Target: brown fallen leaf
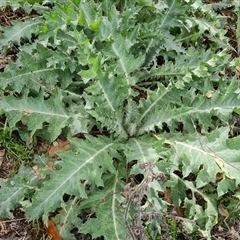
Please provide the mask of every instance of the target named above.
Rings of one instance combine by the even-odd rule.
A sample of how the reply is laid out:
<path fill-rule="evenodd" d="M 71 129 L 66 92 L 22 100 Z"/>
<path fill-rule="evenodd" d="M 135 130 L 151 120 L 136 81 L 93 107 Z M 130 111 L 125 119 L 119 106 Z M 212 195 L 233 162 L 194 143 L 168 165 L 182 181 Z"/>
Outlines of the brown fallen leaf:
<path fill-rule="evenodd" d="M 58 151 L 66 151 L 70 150 L 70 144 L 68 140 L 65 140 L 57 139 L 51 146 L 48 152 L 48 155 L 51 157 L 56 157 Z"/>
<path fill-rule="evenodd" d="M 171 198 L 171 189 L 170 188 L 166 188 L 165 192 L 164 193 L 164 200 L 167 202 L 171 204 L 173 203 L 173 200 Z"/>
<path fill-rule="evenodd" d="M 183 207 L 175 207 L 174 209 L 176 212 L 177 216 L 185 218 L 184 209 Z"/>
<path fill-rule="evenodd" d="M 229 212 L 224 208 L 220 206 L 218 207 L 218 211 L 221 216 L 228 217 L 229 216 Z"/>
<path fill-rule="evenodd" d="M 33 141 L 33 136 L 31 134 L 28 139 L 28 143 L 31 144 Z"/>
<path fill-rule="evenodd" d="M 40 171 L 37 165 L 36 165 L 32 167 L 33 170 L 32 171 L 34 175 L 38 177 L 38 178 L 42 180 L 45 179 L 46 175 L 45 177 Z"/>
<path fill-rule="evenodd" d="M 48 222 L 47 227 L 45 224 L 45 228 L 48 235 L 51 239 L 52 240 L 62 240 L 62 239 L 59 234 L 58 231 L 58 230 L 53 221 L 49 219 Z"/>
<path fill-rule="evenodd" d="M 228 210 L 224 208 L 224 203 L 223 205 L 224 200 L 221 200 L 218 206 L 218 211 L 221 216 L 228 217 L 229 215 L 229 214 Z"/>
<path fill-rule="evenodd" d="M 212 98 L 214 91 L 210 90 L 206 93 L 206 97 L 208 98 Z"/>
<path fill-rule="evenodd" d="M 35 113 L 34 112 L 34 110 L 30 109 L 26 109 L 25 108 L 24 113 L 29 114 Z"/>
<path fill-rule="evenodd" d="M 240 76 L 240 66 L 237 66 L 235 70 L 236 77 L 239 78 Z"/>
<path fill-rule="evenodd" d="M 165 192 L 164 193 L 164 200 L 170 204 L 173 204 L 173 201 L 171 197 L 171 188 L 166 188 Z M 175 214 L 180 217 L 185 217 L 184 212 L 184 208 L 180 206 L 181 207 L 174 206 Z"/>
<path fill-rule="evenodd" d="M 26 116 L 23 116 L 21 119 L 21 121 L 23 125 L 27 125 L 28 123 Z"/>
<path fill-rule="evenodd" d="M 0 168 L 2 164 L 5 159 L 5 149 L 1 149 L 0 152 Z"/>
<path fill-rule="evenodd" d="M 220 182 L 224 177 L 224 174 L 222 173 L 217 173 L 216 176 L 216 182 Z"/>
<path fill-rule="evenodd" d="M 54 162 L 48 162 L 45 168 L 45 169 L 55 171 L 56 169 L 54 165 Z"/>

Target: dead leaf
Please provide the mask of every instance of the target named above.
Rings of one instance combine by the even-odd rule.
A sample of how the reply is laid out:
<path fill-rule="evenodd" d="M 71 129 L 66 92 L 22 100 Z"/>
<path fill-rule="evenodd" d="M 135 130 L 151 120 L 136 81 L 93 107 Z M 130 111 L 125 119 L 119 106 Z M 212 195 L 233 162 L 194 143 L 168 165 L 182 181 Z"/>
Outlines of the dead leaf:
<path fill-rule="evenodd" d="M 210 90 L 206 93 L 206 97 L 208 98 L 212 98 L 214 91 Z"/>
<path fill-rule="evenodd" d="M 33 137 L 34 136 L 30 135 L 28 141 L 28 142 L 30 145 L 33 141 Z"/>
<path fill-rule="evenodd" d="M 240 76 L 240 66 L 237 66 L 235 70 L 236 77 L 239 78 Z"/>
<path fill-rule="evenodd" d="M 233 19 L 231 20 L 236 20 L 237 18 L 236 14 L 231 10 L 229 9 L 221 9 L 221 13 L 228 18 Z"/>
<path fill-rule="evenodd" d="M 180 207 L 175 207 L 174 209 L 176 212 L 177 216 L 182 217 L 184 218 L 185 216 L 184 212 L 184 208 Z"/>
<path fill-rule="evenodd" d="M 225 175 L 227 177 L 230 179 L 234 179 L 235 178 L 231 176 L 228 171 L 225 167 L 225 165 L 222 159 L 221 159 L 217 157 L 214 158 L 215 161 L 218 165 L 222 171 Z"/>
<path fill-rule="evenodd" d="M 55 171 L 56 169 L 54 165 L 54 162 L 48 162 L 45 168 L 45 169 Z"/>
<path fill-rule="evenodd" d="M 166 188 L 166 191 L 164 193 L 164 200 L 169 203 L 172 204 L 173 202 L 170 195 L 171 195 L 171 189 L 170 188 Z"/>
<path fill-rule="evenodd" d="M 36 176 L 40 179 L 45 179 L 45 177 L 39 170 L 38 166 L 36 165 L 32 167 L 33 171 L 32 171 L 34 174 Z"/>
<path fill-rule="evenodd" d="M 228 209 L 227 211 L 224 207 L 224 203 L 223 205 L 224 200 L 221 200 L 218 206 L 218 211 L 221 216 L 228 217 L 229 215 Z"/>
<path fill-rule="evenodd" d="M 124 191 L 121 192 L 121 195 L 126 198 L 129 198 L 134 191 L 135 189 L 136 183 L 134 179 L 135 178 L 130 178 L 130 182 L 126 184 L 125 188 L 124 186 Z"/>
<path fill-rule="evenodd" d="M 217 173 L 216 176 L 216 182 L 219 182 L 223 179 L 224 175 L 223 173 Z"/>
<path fill-rule="evenodd" d="M 221 216 L 228 217 L 229 216 L 229 212 L 224 208 L 219 206 L 218 209 L 218 211 Z"/>
<path fill-rule="evenodd" d="M 47 227 L 45 224 L 45 228 L 48 235 L 51 239 L 52 240 L 62 240 L 62 239 L 59 235 L 57 228 L 52 220 L 48 220 L 48 222 Z"/>
<path fill-rule="evenodd" d="M 29 114 L 35 113 L 34 112 L 34 110 L 30 109 L 26 109 L 25 108 L 24 113 Z"/>
<path fill-rule="evenodd" d="M 205 238 L 204 237 L 202 232 L 198 232 L 199 239 Z"/>
<path fill-rule="evenodd" d="M 22 124 L 26 126 L 28 122 L 26 116 L 23 116 L 21 119 Z"/>
<path fill-rule="evenodd" d="M 5 149 L 1 149 L 0 152 L 0 168 L 2 164 L 5 159 Z"/>
<path fill-rule="evenodd" d="M 56 157 L 58 151 L 66 151 L 70 150 L 70 144 L 68 140 L 66 140 L 56 139 L 58 140 L 54 142 L 50 148 L 48 152 L 48 155 L 51 157 Z"/>

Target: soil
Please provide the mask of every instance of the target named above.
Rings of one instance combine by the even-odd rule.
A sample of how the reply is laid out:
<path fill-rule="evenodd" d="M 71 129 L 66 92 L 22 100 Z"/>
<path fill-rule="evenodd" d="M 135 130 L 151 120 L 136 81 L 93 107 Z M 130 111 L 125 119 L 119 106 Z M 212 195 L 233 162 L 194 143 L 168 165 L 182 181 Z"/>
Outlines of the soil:
<path fill-rule="evenodd" d="M 35 222 L 28 222 L 23 212 L 19 209 L 15 209 L 13 213 L 13 218 L 4 219 L 0 219 L 0 240 L 37 240 L 50 239 L 48 235 L 42 222 L 41 221 Z M 212 239 L 222 240 L 229 239 L 240 239 L 240 221 L 235 220 L 231 220 L 224 218 L 219 223 L 212 231 Z M 1 26 L 11 26 L 11 20 L 22 19 L 28 15 L 23 11 L 24 10 L 19 9 L 13 12 L 9 6 L 4 8 L 0 8 L 0 34 L 2 33 Z M 5 149 L 0 149 L 0 178 L 5 179 L 9 178 L 11 171 L 15 168 L 13 159 L 6 158 Z M 12 60 L 16 59 L 16 55 L 19 49 L 13 47 L 13 48 L 8 51 L 6 55 L 0 55 L 0 72 L 3 72 L 10 59 Z M 237 48 L 235 39 L 235 29 L 229 28 L 227 35 L 229 38 L 229 43 L 235 50 L 232 51 L 232 58 L 237 57 Z M 75 235 L 77 240 L 90 240 L 93 238 L 89 235 L 85 235 L 77 233 Z M 231 9 L 226 9 L 221 13 L 224 15 L 229 15 L 230 17 L 234 17 Z M 193 239 L 180 232 L 177 239 Z M 209 3 L 218 2 L 217 0 L 206 0 L 207 5 Z M 236 73 L 227 73 L 230 75 L 235 74 L 240 75 L 237 71 Z M 4 124 L 4 120 L 0 119 L 0 123 Z M 198 239 L 204 239 L 200 235 Z"/>
<path fill-rule="evenodd" d="M 23 212 L 19 209 L 15 209 L 13 213 L 14 218 L 10 219 L 11 218 L 4 219 L 0 219 L 0 240 L 18 240 L 22 239 L 27 240 L 34 239 L 38 240 L 42 239 L 43 236 L 46 236 L 45 230 L 42 223 L 29 223 L 26 218 Z M 4 180 L 6 180 L 9 176 L 14 167 L 14 159 L 8 158 L 7 158 L 5 153 L 5 149 L 0 149 L 0 178 Z"/>
<path fill-rule="evenodd" d="M 0 240 L 27 240 L 31 240 L 35 239 L 37 240 L 44 239 L 43 236 L 47 236 L 46 235 L 41 223 L 38 227 L 37 223 L 29 223 L 25 217 L 23 212 L 19 209 L 16 209 L 13 214 L 14 214 L 14 218 L 12 219 L 1 219 L 0 222 Z"/>

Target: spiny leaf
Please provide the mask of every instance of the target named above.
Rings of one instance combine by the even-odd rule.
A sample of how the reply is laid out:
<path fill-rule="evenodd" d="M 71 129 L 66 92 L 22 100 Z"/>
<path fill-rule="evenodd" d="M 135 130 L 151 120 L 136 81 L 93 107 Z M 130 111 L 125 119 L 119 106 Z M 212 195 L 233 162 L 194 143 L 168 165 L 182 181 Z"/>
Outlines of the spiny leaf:
<path fill-rule="evenodd" d="M 31 168 L 27 167 L 21 166 L 18 173 L 15 177 L 8 179 L 5 183 L 1 178 L 0 186 L 1 184 L 0 199 L 1 199 L 0 206 L 0 214 L 2 218 L 10 217 L 14 217 L 12 212 L 16 207 L 20 206 L 20 200 L 24 200 L 23 199 L 25 195 L 27 191 L 28 193 L 28 186 L 29 184 L 32 188 L 37 185 L 36 184 L 38 181 L 38 177 L 32 174 Z"/>
<path fill-rule="evenodd" d="M 192 182 L 188 181 L 183 181 L 181 178 L 174 174 L 171 175 L 172 180 L 167 183 L 166 186 L 171 187 L 171 197 L 176 205 L 176 206 L 180 206 L 181 200 L 184 202 L 184 208 L 186 208 L 185 212 L 189 218 L 199 222 L 197 226 L 203 235 L 204 236 L 210 239 L 210 232 L 213 227 L 217 222 L 218 218 L 217 203 L 215 197 L 208 196 L 205 192 L 200 190 L 196 188 Z M 196 195 L 202 198 L 206 203 L 204 206 L 204 208 L 198 204 L 196 204 Z M 186 191 L 191 191 L 192 199 L 188 199 L 185 195 Z M 201 221 L 198 220 L 201 219 Z"/>
<path fill-rule="evenodd" d="M 162 14 L 161 25 L 158 27 L 163 29 L 168 28 L 168 29 L 173 25 L 177 26 L 176 25 L 178 24 L 176 18 L 176 13 L 178 16 L 179 12 L 179 10 L 178 12 L 179 7 L 184 7 L 182 6 L 181 5 L 181 1 L 179 0 L 169 0 L 171 1 L 167 1 L 168 9 L 167 7 L 166 11 Z"/>
<path fill-rule="evenodd" d="M 127 104 L 125 108 L 125 112 L 123 125 L 126 130 L 126 131 L 129 135 L 130 136 L 134 136 L 136 134 L 139 127 L 139 125 L 136 121 L 140 116 L 139 111 L 138 111 L 136 102 L 132 101 L 134 100 L 129 99 Z"/>
<path fill-rule="evenodd" d="M 54 95 L 49 98 L 48 100 L 44 100 L 43 96 L 39 94 L 39 97 L 35 98 L 24 95 L 19 98 L 9 96 L 5 98 L 0 101 L 0 108 L 3 110 L 2 113 L 5 113 L 8 118 L 10 127 L 14 127 L 22 118 L 26 118 L 26 123 L 28 128 L 33 135 L 37 130 L 43 129 L 46 122 L 48 124 L 47 129 L 50 135 L 50 140 L 52 141 L 58 137 L 61 133 L 61 130 L 65 127 L 69 127 L 69 129 L 72 134 L 73 135 L 79 132 L 87 132 L 87 123 L 86 114 L 83 107 L 78 107 L 79 112 L 74 115 L 67 111 L 62 102 L 62 97 L 61 93 L 58 89 Z"/>
<path fill-rule="evenodd" d="M 0 3 L 0 7 L 12 6 L 10 7 L 14 10 L 20 7 L 21 5 L 17 3 L 13 3 L 16 1 L 12 0 L 2 0 Z"/>
<path fill-rule="evenodd" d="M 158 84 L 158 91 L 156 92 L 151 92 L 149 91 L 147 100 L 141 98 L 139 109 L 140 113 L 140 117 L 137 121 L 142 124 L 140 124 L 139 134 L 143 134 L 145 128 L 145 130 L 150 131 L 154 129 L 154 126 L 162 126 L 162 122 L 158 120 L 162 117 L 161 113 L 160 115 L 161 109 L 166 109 L 169 104 L 179 103 L 182 93 L 181 91 L 170 87 L 166 88 L 162 85 Z"/>
<path fill-rule="evenodd" d="M 112 59 L 113 58 L 117 59 L 117 63 L 115 71 L 119 76 L 120 71 L 123 75 L 128 86 L 129 85 L 134 85 L 137 80 L 135 77 L 131 76 L 131 74 L 133 71 L 138 69 L 143 63 L 145 59 L 144 55 L 137 57 L 137 58 L 132 55 L 129 51 L 130 48 L 132 44 L 128 39 L 116 34 L 113 39 L 114 39 L 114 41 L 111 45 L 104 48 L 103 51 L 107 58 Z"/>
<path fill-rule="evenodd" d="M 159 107 L 159 110 L 154 113 L 153 112 L 149 115 L 147 115 L 148 110 L 147 109 L 143 116 L 147 118 L 143 123 L 143 124 L 139 131 L 140 134 L 147 130 L 153 130 L 155 125 L 161 128 L 163 123 L 167 123 L 171 130 L 178 126 L 179 123 L 184 123 L 184 128 L 188 131 L 193 131 L 194 129 L 193 121 L 198 121 L 199 124 L 201 124 L 203 130 L 207 131 L 208 127 L 214 126 L 215 122 L 213 122 L 212 116 L 218 117 L 223 123 L 227 124 L 231 117 L 232 112 L 236 109 L 240 109 L 238 94 L 233 92 L 228 94 L 223 94 L 219 92 L 215 92 L 213 97 L 211 99 L 204 97 L 195 98 L 195 101 L 188 107 L 184 105 L 177 108 L 170 105 L 163 107 L 162 108 L 160 104 L 162 100 L 164 104 L 164 95 L 161 99 L 159 96 L 159 103 L 155 102 L 156 107 Z M 170 96 L 167 97 L 170 98 Z"/>
<path fill-rule="evenodd" d="M 196 174 L 196 188 L 200 188 L 206 185 L 210 182 L 215 182 L 218 173 L 222 173 L 225 177 L 221 181 L 220 186 L 225 181 L 229 182 L 229 178 L 235 188 L 240 182 L 239 174 L 240 170 L 240 164 L 238 160 L 240 155 L 238 148 L 234 143 L 239 141 L 240 138 L 238 137 L 232 139 L 228 139 L 229 128 L 220 128 L 205 136 L 200 136 L 195 134 L 190 136 L 187 138 L 183 136 L 175 139 L 173 138 L 168 139 L 176 154 L 171 157 L 170 161 L 173 165 L 172 172 L 175 169 L 181 169 L 183 176 L 183 178 L 187 177 L 191 173 Z M 228 148 L 230 144 L 231 148 Z"/>
<path fill-rule="evenodd" d="M 160 235 L 159 222 L 167 211 L 163 202 L 159 197 L 159 191 L 165 191 L 167 186 L 171 188 L 174 204 L 185 207 L 186 220 L 182 224 L 191 225 L 191 231 L 201 231 L 209 240 L 212 226 L 217 223 L 217 203 L 224 194 L 236 191 L 239 183 L 239 174 L 237 169 L 239 156 L 238 152 L 239 138 L 228 139 L 228 130 L 220 129 L 204 137 L 189 133 L 200 129 L 206 132 L 227 124 L 233 113 L 240 113 L 238 84 L 224 78 L 222 72 L 225 67 L 236 66 L 235 62 L 229 62 L 225 37 L 217 35 L 226 33 L 220 30 L 224 22 L 218 21 L 210 6 L 199 1 L 165 0 L 161 1 L 143 0 L 133 0 L 116 2 L 107 0 L 99 1 L 63 0 L 43 0 L 46 9 L 36 31 L 30 27 L 29 33 L 19 31 L 14 38 L 15 44 L 22 44 L 15 63 L 10 63 L 0 75 L 1 98 L 0 103 L 0 113 L 7 117 L 7 123 L 13 128 L 24 127 L 25 135 L 29 133 L 46 138 L 52 142 L 61 133 L 70 136 L 77 133 L 84 133 L 86 140 L 71 139 L 73 151 L 59 153 L 62 160 L 57 162 L 55 171 L 47 171 L 47 178 L 41 181 L 37 188 L 19 181 L 19 190 L 1 182 L 3 192 L 11 202 L 3 204 L 3 213 L 7 215 L 20 202 L 30 220 L 44 217 L 45 223 L 50 213 L 60 206 L 63 210 L 55 219 L 63 238 L 73 238 L 72 229 L 77 229 L 94 237 L 102 236 L 106 239 L 127 239 L 127 229 L 123 221 L 132 220 L 138 214 L 151 212 L 151 217 L 142 223 L 146 228 L 146 236 L 155 239 Z M 144 166 L 151 166 L 152 181 L 142 189 L 146 193 L 147 203 L 137 209 L 134 201 L 129 203 L 131 210 L 124 214 L 123 197 L 119 194 L 123 188 L 122 180 L 129 180 L 127 169 L 133 164 L 130 170 L 131 175 L 146 173 Z M 86 137 L 93 126 L 111 137 Z M 86 219 L 85 223 L 78 219 L 78 215 L 87 213 L 95 217 Z M 9 28 L 4 28 L 7 38 L 3 41 L 4 48 L 9 46 Z M 165 184 L 159 183 L 161 173 L 170 179 Z M 33 43 L 25 44 L 25 39 L 29 41 L 33 32 L 37 35 Z M 151 132 L 158 132 L 160 136 L 158 141 L 151 137 Z M 16 26 L 25 26 L 29 25 L 27 20 L 25 23 L 16 22 Z M 144 94 L 144 98 L 137 96 L 136 89 Z M 215 180 L 216 174 L 221 174 L 220 183 Z M 211 96 L 205 96 L 209 90 L 214 92 Z M 163 131 L 171 132 L 163 135 Z M 12 191 L 16 191 L 16 199 Z M 39 167 L 43 172 L 45 167 Z M 21 201 L 24 196 L 27 200 Z"/>
<path fill-rule="evenodd" d="M 92 203 L 88 206 L 96 206 L 94 210 L 96 214 L 96 218 L 91 218 L 83 224 L 80 228 L 80 232 L 85 233 L 90 233 L 93 238 L 104 236 L 104 239 L 109 240 L 115 239 L 119 240 L 126 239 L 127 232 L 124 223 L 124 219 L 121 211 L 119 208 L 119 204 L 123 201 L 123 197 L 118 192 L 122 189 L 122 185 L 119 180 L 118 173 L 117 171 L 115 177 L 111 179 L 111 185 L 106 186 L 107 190 L 107 196 L 105 191 L 99 192 L 92 197 L 84 201 L 83 200 L 83 205 L 86 209 L 88 203 Z"/>
<path fill-rule="evenodd" d="M 12 25 L 14 26 L 9 27 L 5 27 L 3 28 L 4 34 L 1 34 L 0 37 L 0 50 L 2 50 L 8 48 L 9 48 L 10 45 L 15 44 L 20 45 L 20 42 L 23 41 L 30 40 L 34 31 L 38 25 L 39 26 L 42 22 L 42 19 L 40 18 L 37 18 L 33 19 L 28 19 L 23 22 L 24 21 L 14 20 L 12 21 Z"/>
<path fill-rule="evenodd" d="M 130 139 L 127 143 L 127 147 L 125 151 L 124 152 L 126 156 L 127 160 L 127 162 L 131 162 L 132 161 L 137 160 L 139 164 L 140 164 L 152 163 L 158 160 L 159 156 L 159 155 L 156 151 L 152 146 L 153 141 L 154 143 L 154 138 L 145 136 L 137 139 L 135 138 Z"/>
<path fill-rule="evenodd" d="M 239 160 L 240 154 L 237 147 L 234 143 L 239 141 L 239 137 L 232 139 L 228 139 L 229 128 L 221 128 L 203 136 L 196 134 L 185 136 L 178 135 L 172 136 L 167 134 L 162 138 L 166 139 L 165 144 L 169 144 L 174 149 L 170 159 L 166 160 L 169 164 L 168 166 L 170 175 L 170 179 L 166 184 L 166 186 L 171 187 L 171 197 L 175 205 L 179 206 L 183 204 L 188 218 L 198 221 L 200 217 L 202 221 L 197 224 L 204 236 L 209 237 L 210 235 L 210 231 L 217 221 L 218 213 L 216 206 L 217 206 L 217 198 L 230 189 L 234 189 L 240 182 L 239 171 L 240 173 L 240 165 Z M 224 178 L 217 182 L 217 174 L 222 173 Z M 217 187 L 217 194 L 214 187 L 208 183 L 215 183 Z M 177 171 L 181 172 L 182 176 L 178 177 Z M 202 205 L 200 199 L 204 200 L 206 204 Z M 161 161 L 158 166 L 161 170 Z M 212 190 L 212 194 L 207 193 Z M 195 175 L 196 180 L 193 179 Z"/>
<path fill-rule="evenodd" d="M 104 109 L 107 111 L 116 112 L 122 104 L 122 103 L 127 96 L 128 92 L 128 88 L 121 83 L 119 78 L 115 78 L 109 79 L 107 75 L 102 75 L 102 73 L 99 73 L 98 77 L 99 77 L 98 81 L 94 84 L 87 88 L 86 89 L 88 96 L 86 96 L 87 99 L 92 106 L 96 105 L 100 107 L 95 110 L 100 113 Z M 116 89 L 116 85 L 117 83 L 118 87 Z"/>
<path fill-rule="evenodd" d="M 44 182 L 44 186 L 35 194 L 32 206 L 26 209 L 26 213 L 30 219 L 38 219 L 43 213 L 45 221 L 49 212 L 53 211 L 60 206 L 64 194 L 75 195 L 79 196 L 83 198 L 88 198 L 85 189 L 85 185 L 80 180 L 89 182 L 87 184 L 97 184 L 97 186 L 105 186 L 102 180 L 102 176 L 105 171 L 116 172 L 112 164 L 112 159 L 108 152 L 114 147 L 114 143 L 103 137 L 95 138 L 91 137 L 87 140 L 69 139 L 75 152 L 62 152 L 58 155 L 63 159 L 60 163 L 61 169 L 51 174 L 51 180 Z"/>
<path fill-rule="evenodd" d="M 62 210 L 60 214 L 56 215 L 53 220 L 58 226 L 59 234 L 63 239 L 74 240 L 76 239 L 74 235 L 70 232 L 75 228 L 79 228 L 81 221 L 79 217 L 78 217 L 80 210 L 80 204 L 78 203 L 79 199 L 78 198 L 80 197 L 74 197 L 74 198 L 69 200 L 69 201 L 62 203 L 61 206 Z"/>
<path fill-rule="evenodd" d="M 101 12 L 97 11 L 96 6 L 97 5 L 90 2 L 86 3 L 87 2 L 81 2 L 80 7 L 80 22 L 81 26 L 83 24 L 87 27 L 93 30 L 97 31 L 98 30 L 94 26 L 94 24 L 99 24 L 98 22 L 99 12 L 101 15 Z"/>
<path fill-rule="evenodd" d="M 1 75 L 0 82 L 0 86 L 3 90 L 7 88 L 16 92 L 20 93 L 26 86 L 30 89 L 34 89 L 37 93 L 41 87 L 51 91 L 55 88 L 57 83 L 61 82 L 64 89 L 70 82 L 72 77 L 68 70 L 63 71 L 59 68 L 50 68 L 46 66 L 46 59 L 51 56 L 51 51 L 40 44 L 36 44 L 36 50 L 42 53 L 41 55 L 33 53 L 28 53 L 23 51 L 17 56 L 19 57 L 16 64 L 15 63 L 11 63 L 6 67 L 5 71 Z"/>

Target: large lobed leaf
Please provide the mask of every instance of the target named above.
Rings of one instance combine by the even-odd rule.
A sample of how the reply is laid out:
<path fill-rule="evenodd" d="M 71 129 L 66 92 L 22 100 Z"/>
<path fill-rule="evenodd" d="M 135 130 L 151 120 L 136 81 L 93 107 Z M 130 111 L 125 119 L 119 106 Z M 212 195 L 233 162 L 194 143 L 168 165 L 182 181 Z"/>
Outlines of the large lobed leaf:
<path fill-rule="evenodd" d="M 73 229 L 80 226 L 82 224 L 80 219 L 79 216 L 80 210 L 81 212 L 79 201 L 79 197 L 73 197 L 68 201 L 61 204 L 62 210 L 59 215 L 58 213 L 53 219 L 55 223 L 58 226 L 59 234 L 62 238 L 62 239 L 75 240 L 76 238 L 72 232 Z"/>
<path fill-rule="evenodd" d="M 12 212 L 15 208 L 20 206 L 20 201 L 22 201 L 29 190 L 27 185 L 31 185 L 32 188 L 37 186 L 38 181 L 38 177 L 37 176 L 32 174 L 32 169 L 28 167 L 21 166 L 19 170 L 18 175 L 10 179 L 4 181 L 3 179 L 0 180 L 0 184 L 1 188 L 0 195 L 1 202 L 0 203 L 0 212 L 1 218 L 13 217 L 13 212 Z"/>
<path fill-rule="evenodd" d="M 186 217 L 198 221 L 200 216 L 203 221 L 198 225 L 205 236 L 210 237 L 210 231 L 215 224 L 217 223 L 218 217 L 217 205 L 219 200 L 227 191 L 236 189 L 240 181 L 240 161 L 239 163 L 240 153 L 237 146 L 240 142 L 240 138 L 236 137 L 232 139 L 228 139 L 229 128 L 220 128 L 205 136 L 203 136 L 196 134 L 185 136 L 176 136 L 165 135 L 164 138 L 159 138 L 161 145 L 163 139 L 166 139 L 164 143 L 171 146 L 173 150 L 167 162 L 169 162 L 167 169 L 170 178 L 165 186 L 171 187 L 171 195 L 173 202 L 176 206 L 184 206 Z M 159 170 L 160 169 L 167 166 L 164 160 L 158 163 Z M 223 177 L 219 181 L 217 178 L 219 174 Z M 200 199 L 204 200 L 205 204 L 201 204 L 204 203 Z"/>
<path fill-rule="evenodd" d="M 238 86 L 234 83 L 226 90 L 228 94 L 217 91 L 213 94 L 211 98 L 202 95 L 198 96 L 191 102 L 189 102 L 188 106 L 184 105 L 178 106 L 173 106 L 169 103 L 165 104 L 172 94 L 164 95 L 158 97 L 151 105 L 149 101 L 142 100 L 142 104 L 146 109 L 140 118 L 142 121 L 142 125 L 139 130 L 139 134 L 153 130 L 155 126 L 162 128 L 162 123 L 167 123 L 168 127 L 172 130 L 178 127 L 181 122 L 185 130 L 190 132 L 194 131 L 194 123 L 196 120 L 201 127 L 203 131 L 207 131 L 209 127 L 213 127 L 217 125 L 217 121 L 212 119 L 215 117 L 222 121 L 222 124 L 228 124 L 228 122 L 232 117 L 232 112 L 240 108 L 239 101 L 239 94 L 233 88 L 233 86 Z M 176 94 L 175 99 L 176 102 L 178 96 L 179 97 L 184 96 L 182 91 Z M 150 107 L 154 109 L 150 112 Z M 174 94 L 171 99 L 174 99 Z M 173 95 L 174 93 L 173 89 L 172 91 Z M 174 103 L 174 100 L 171 101 Z"/>
<path fill-rule="evenodd" d="M 115 169 L 112 164 L 112 158 L 109 154 L 110 149 L 114 150 L 114 143 L 109 139 L 102 137 L 97 138 L 89 137 L 88 140 L 71 139 L 70 142 L 74 151 L 68 152 L 62 152 L 58 155 L 63 159 L 60 163 L 61 169 L 52 173 L 49 180 L 44 182 L 44 186 L 34 196 L 32 206 L 26 209 L 26 213 L 31 220 L 36 219 L 44 214 L 45 221 L 49 212 L 53 211 L 61 205 L 63 195 L 66 194 L 78 196 L 82 198 L 87 198 L 87 194 L 85 188 L 86 183 L 90 185 L 105 186 L 102 177 L 103 173 L 107 171 L 114 173 Z"/>
<path fill-rule="evenodd" d="M 123 187 L 121 182 L 120 177 L 118 172 L 116 172 L 115 176 L 111 176 L 106 183 L 104 191 L 98 191 L 91 196 L 87 199 L 83 201 L 81 207 L 82 209 L 91 208 L 94 213 L 96 214 L 96 218 L 90 218 L 79 228 L 80 232 L 85 233 L 90 233 L 93 238 L 95 238 L 103 236 L 105 240 L 118 239 L 116 240 L 126 239 L 127 233 L 124 222 L 123 212 L 121 209 L 121 204 L 124 198 L 119 194 Z"/>
<path fill-rule="evenodd" d="M 10 47 L 8 46 L 15 44 L 20 45 L 20 43 L 29 40 L 31 40 L 32 35 L 37 27 L 38 26 L 44 21 L 39 17 L 40 18 L 38 18 L 32 19 L 28 19 L 24 21 L 14 20 L 10 23 L 12 23 L 12 26 L 8 27 L 4 27 L 3 30 L 4 34 L 0 34 L 0 51 L 4 49 L 6 49 Z"/>
<path fill-rule="evenodd" d="M 28 126 L 26 127 L 31 131 L 31 135 L 33 135 L 39 130 L 44 129 L 45 137 L 43 133 L 40 135 L 52 141 L 58 137 L 61 133 L 63 128 L 68 128 L 72 136 L 80 132 L 87 132 L 87 124 L 88 122 L 86 113 L 83 108 L 83 106 L 78 106 L 74 109 L 69 108 L 70 111 L 67 110 L 62 100 L 63 99 L 61 91 L 57 90 L 49 99 L 45 100 L 43 94 L 43 93 L 36 98 L 30 97 L 26 97 L 27 95 L 17 98 L 12 96 L 4 97 L 0 102 L 0 108 L 2 113 L 5 113 L 8 119 L 10 127 L 14 127 L 19 121 Z M 76 114 L 75 111 L 79 111 Z"/>
<path fill-rule="evenodd" d="M 4 73 L 1 73 L 0 84 L 1 89 L 8 89 L 19 93 L 25 88 L 31 89 L 37 92 L 42 88 L 47 91 L 51 92 L 56 88 L 56 84 L 60 83 L 63 89 L 71 83 L 72 77 L 69 70 L 64 71 L 60 68 L 48 67 L 47 64 L 47 59 L 52 57 L 52 52 L 41 44 L 37 44 L 35 49 L 28 49 L 29 52 L 22 51 L 19 53 L 17 62 L 15 63 L 10 62 L 4 71 Z"/>

